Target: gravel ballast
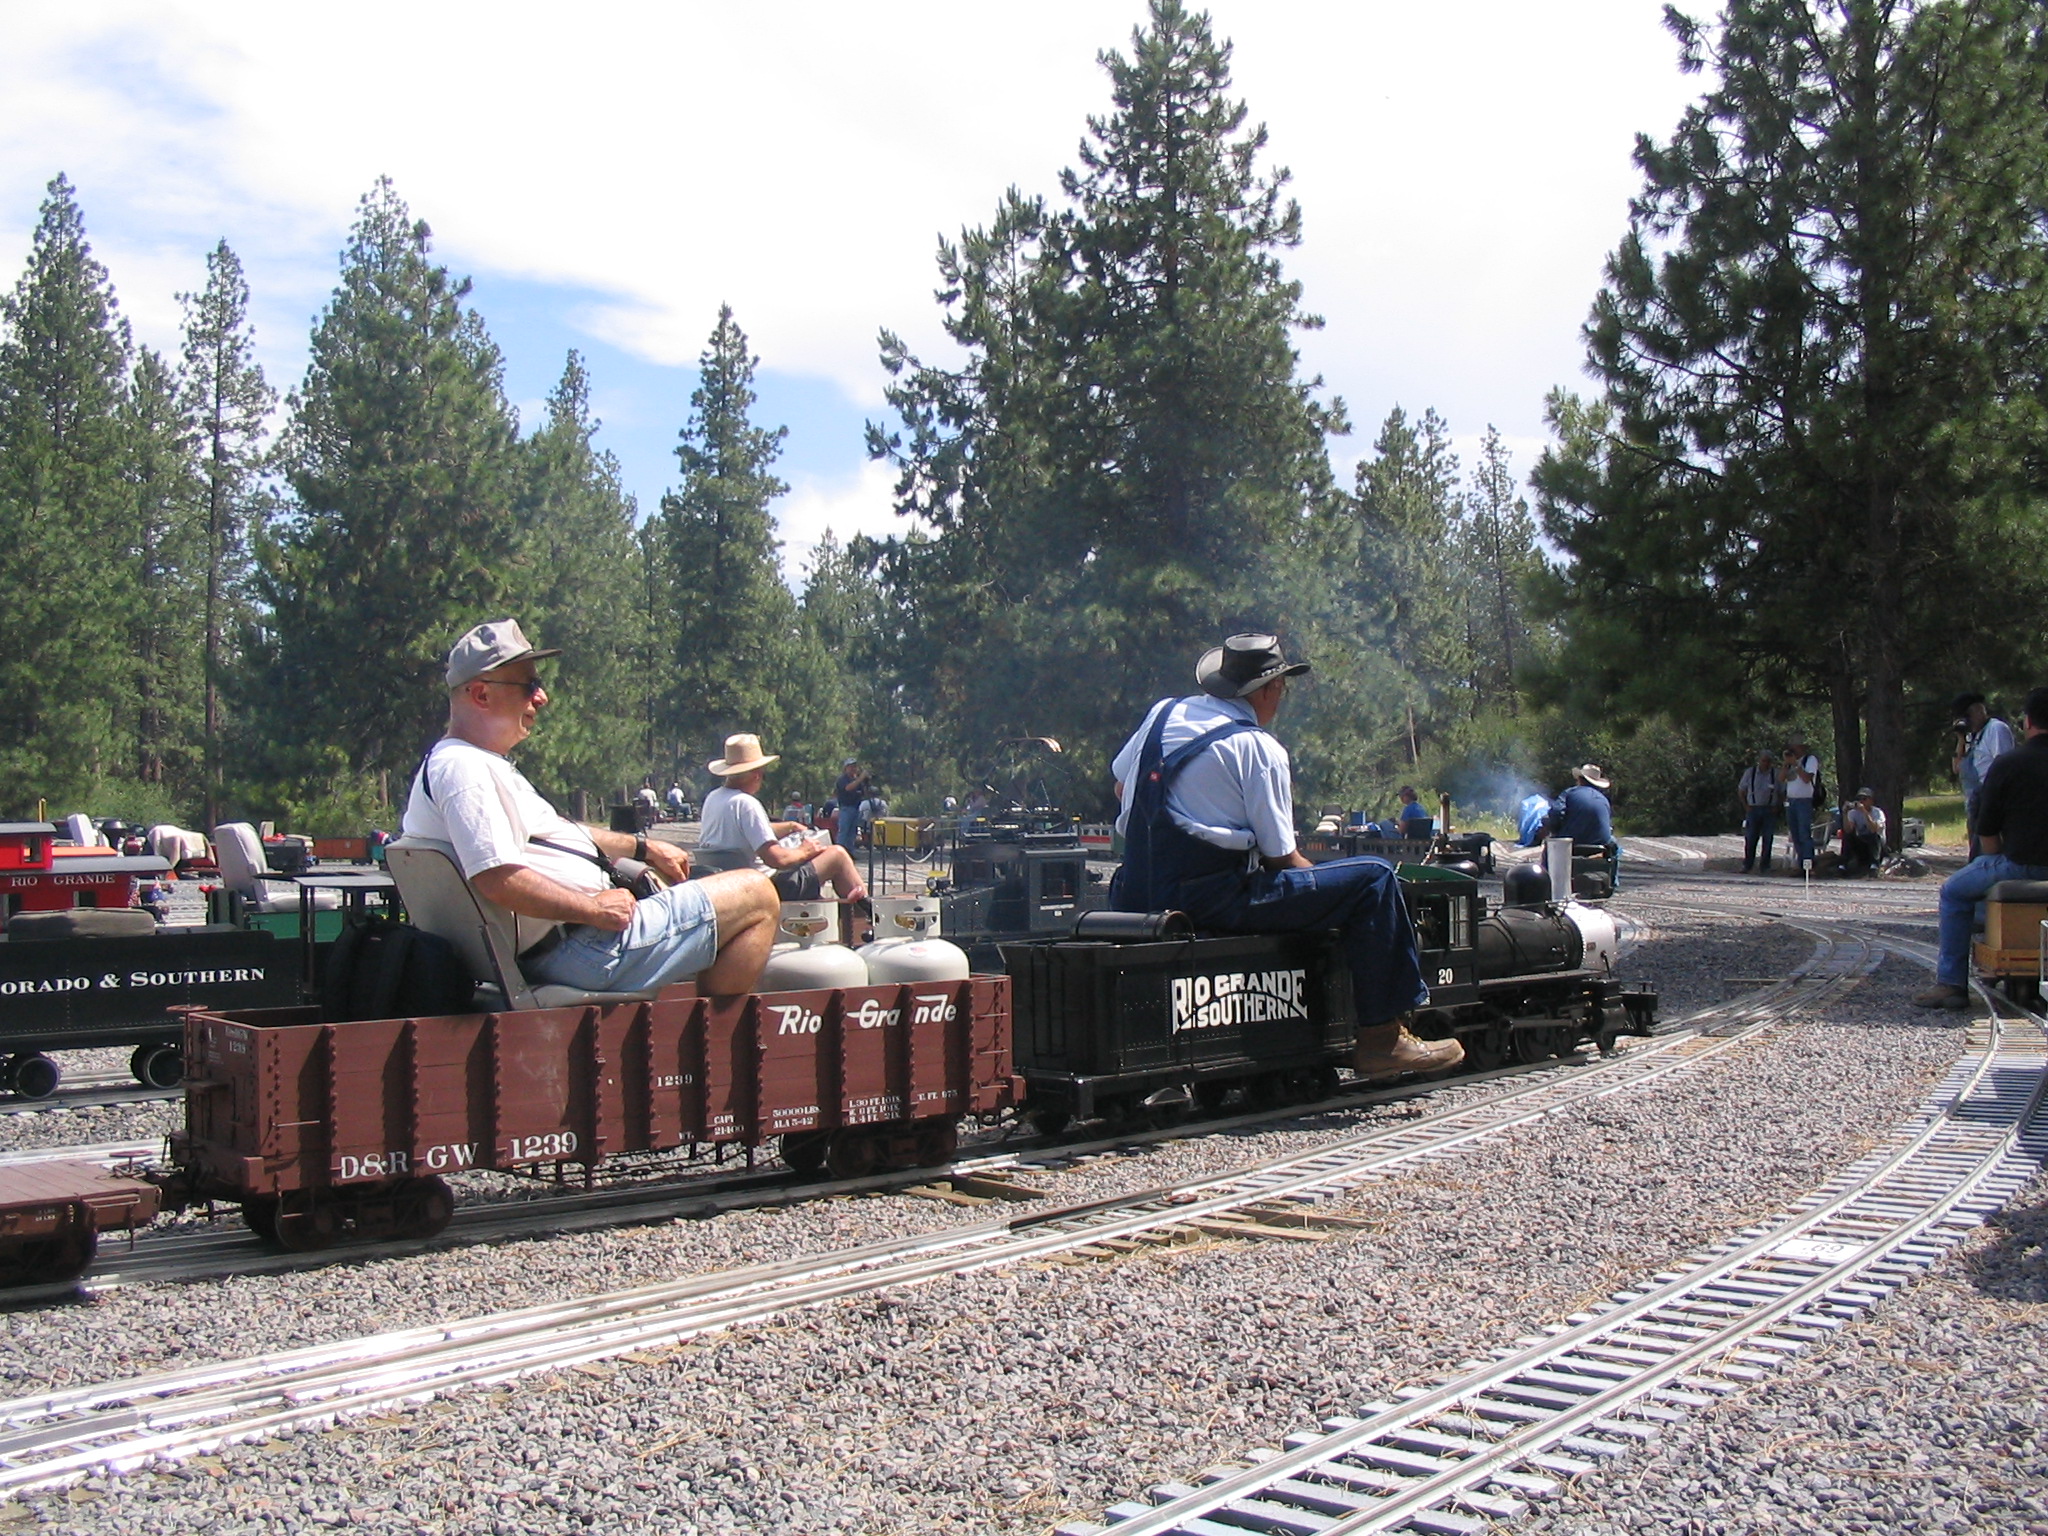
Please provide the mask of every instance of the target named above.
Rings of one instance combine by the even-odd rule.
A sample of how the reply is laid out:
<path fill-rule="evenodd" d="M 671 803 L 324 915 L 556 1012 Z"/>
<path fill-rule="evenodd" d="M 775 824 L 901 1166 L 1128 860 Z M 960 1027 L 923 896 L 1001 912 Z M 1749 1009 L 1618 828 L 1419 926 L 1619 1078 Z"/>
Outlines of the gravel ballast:
<path fill-rule="evenodd" d="M 1900 1121 L 1962 1047 L 1954 1021 L 1903 1007 L 1923 973 L 1893 961 L 1783 1034 L 1641 1096 L 1616 1096 L 1364 1189 L 1335 1207 L 1372 1223 L 1361 1235 L 1315 1244 L 1230 1242 L 986 1273 L 786 1317 L 773 1324 L 220 1454 L 181 1466 L 109 1478 L 12 1507 L 55 1530 L 241 1532 L 330 1527 L 382 1531 L 1037 1531 L 1263 1445 L 1485 1352 L 1793 1201 Z M 828 1203 L 209 1284 L 117 1292 L 76 1307 L 24 1309 L 0 1320 L 0 1369 L 10 1394 L 514 1306 L 997 1215 L 898 1198 Z M 1812 944 L 1758 918 L 1694 917 L 1646 906 L 1649 931 L 1627 969 L 1658 981 L 1669 1013 L 1721 1000 L 1790 971 Z M 1358 1127 L 1351 1114 L 1254 1134 L 1196 1136 L 1143 1155 L 1023 1177 L 1067 1202 L 1237 1165 Z M 1818 1355 L 1622 1469 L 1584 1484 L 1546 1529 L 1586 1530 L 1611 1507 L 1600 1487 L 1662 1464 L 1693 1436 L 1722 1432 L 1828 1359 Z M 1925 1336 L 1949 1371 L 1890 1368 L 1894 1392 L 1992 1389 L 1939 1343 L 1969 1332 L 1953 1326 Z M 1954 1263 L 1830 1349 L 1840 1354 L 1949 1284 Z M 1672 1475 L 1669 1507 L 1698 1519 L 1703 1505 Z M 2039 1237 L 2014 1263 L 2039 1286 Z"/>

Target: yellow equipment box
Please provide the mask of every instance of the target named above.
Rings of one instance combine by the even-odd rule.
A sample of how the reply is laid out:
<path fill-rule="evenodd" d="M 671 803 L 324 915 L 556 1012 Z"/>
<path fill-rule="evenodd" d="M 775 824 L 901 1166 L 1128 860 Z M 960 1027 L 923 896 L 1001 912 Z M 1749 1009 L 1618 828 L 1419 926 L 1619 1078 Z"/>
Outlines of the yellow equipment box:
<path fill-rule="evenodd" d="M 927 845 L 935 835 L 937 825 L 933 819 L 905 817 L 878 817 L 871 825 L 871 840 L 876 847 L 916 849 Z"/>

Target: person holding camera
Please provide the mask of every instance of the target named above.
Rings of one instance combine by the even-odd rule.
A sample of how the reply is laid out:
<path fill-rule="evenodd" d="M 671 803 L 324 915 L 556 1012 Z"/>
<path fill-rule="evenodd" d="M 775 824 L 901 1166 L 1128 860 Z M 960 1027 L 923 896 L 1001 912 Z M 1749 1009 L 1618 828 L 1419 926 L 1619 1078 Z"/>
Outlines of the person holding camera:
<path fill-rule="evenodd" d="M 858 845 L 862 803 L 870 794 L 872 780 L 857 758 L 849 757 L 842 763 L 842 773 L 834 786 L 833 797 L 837 811 L 835 834 L 837 844 L 848 852 L 849 859 Z"/>
<path fill-rule="evenodd" d="M 1844 877 L 1876 870 L 1884 856 L 1887 830 L 1886 812 L 1876 804 L 1874 792 L 1870 787 L 1859 788 L 1855 799 L 1846 807 L 1843 831 L 1843 859 L 1840 868 Z"/>
<path fill-rule="evenodd" d="M 1816 793 L 1820 777 L 1819 759 L 1810 752 L 1805 737 L 1799 735 L 1787 750 L 1782 781 L 1788 834 L 1797 867 L 1803 868 L 1814 863 L 1815 853 L 1812 830 Z"/>
<path fill-rule="evenodd" d="M 1991 763 L 2015 747 L 2013 734 L 2006 722 L 1990 713 L 1983 693 L 1971 692 L 1959 695 L 1952 703 L 1952 729 L 1958 741 L 1951 768 L 1961 784 L 1964 797 L 1970 858 L 1975 858 L 1981 850 L 1977 824 L 1980 793 Z"/>

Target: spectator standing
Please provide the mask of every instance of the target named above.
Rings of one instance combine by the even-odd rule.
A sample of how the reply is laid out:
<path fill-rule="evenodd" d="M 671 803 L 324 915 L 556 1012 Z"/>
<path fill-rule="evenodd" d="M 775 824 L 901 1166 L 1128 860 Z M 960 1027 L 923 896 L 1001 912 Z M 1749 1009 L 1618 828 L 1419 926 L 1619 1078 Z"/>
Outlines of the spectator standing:
<path fill-rule="evenodd" d="M 1744 818 L 1744 847 L 1742 873 L 1752 873 L 1761 851 L 1761 872 L 1769 872 L 1783 786 L 1772 753 L 1766 750 L 1759 752 L 1755 763 L 1741 774 L 1736 790 Z"/>
<path fill-rule="evenodd" d="M 1958 742 L 1952 766 L 1964 793 L 1970 858 L 1975 858 L 1980 851 L 1977 823 L 1978 804 L 1984 779 L 1993 761 L 2014 749 L 2015 742 L 2009 725 L 1989 712 L 1985 694 L 1973 692 L 1959 695 L 1952 705 Z"/>
<path fill-rule="evenodd" d="M 1788 835 L 1797 868 L 1813 863 L 1815 853 L 1812 832 L 1816 787 L 1820 774 L 1819 758 L 1810 753 L 1804 736 L 1797 736 L 1788 750 L 1784 766 L 1783 789 Z"/>
<path fill-rule="evenodd" d="M 2048 880 L 2048 687 L 2036 687 L 2025 696 L 2023 745 L 1993 761 L 1981 785 L 1979 831 L 1983 852 L 1942 884 L 1939 897 L 1939 944 L 1936 985 L 1911 999 L 1916 1007 L 1961 1010 L 1968 1006 L 1969 949 L 1977 903 L 2001 880 Z"/>
<path fill-rule="evenodd" d="M 837 810 L 835 837 L 839 845 L 851 851 L 857 847 L 861 804 L 869 792 L 870 778 L 858 759 L 851 757 L 843 761 L 841 774 L 835 785 L 833 797 Z"/>
<path fill-rule="evenodd" d="M 672 818 L 679 821 L 687 819 L 688 801 L 686 794 L 679 782 L 673 781 L 667 794 L 666 802 Z"/>

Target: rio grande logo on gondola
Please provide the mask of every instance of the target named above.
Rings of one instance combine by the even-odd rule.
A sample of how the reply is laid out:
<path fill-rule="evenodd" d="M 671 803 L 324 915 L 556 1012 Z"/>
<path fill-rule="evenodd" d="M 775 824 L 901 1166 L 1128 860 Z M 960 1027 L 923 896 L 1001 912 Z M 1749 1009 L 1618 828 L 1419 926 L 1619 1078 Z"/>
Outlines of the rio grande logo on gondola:
<path fill-rule="evenodd" d="M 1307 973 L 1305 969 L 1280 969 L 1175 977 L 1171 983 L 1171 1028 L 1174 1032 L 1285 1020 L 1305 1020 L 1309 1017 Z"/>

